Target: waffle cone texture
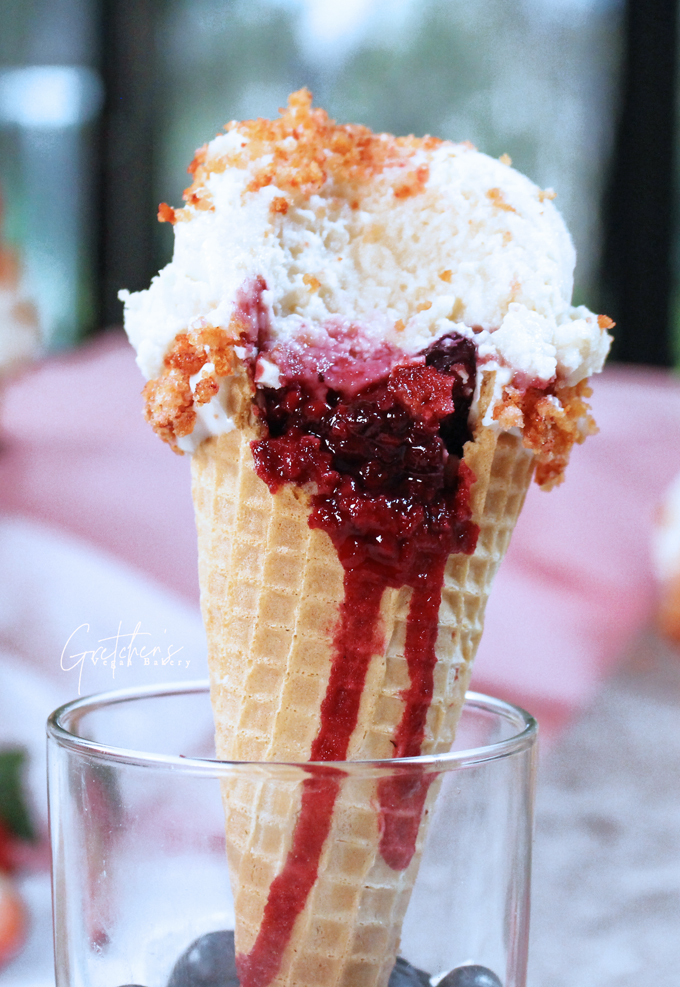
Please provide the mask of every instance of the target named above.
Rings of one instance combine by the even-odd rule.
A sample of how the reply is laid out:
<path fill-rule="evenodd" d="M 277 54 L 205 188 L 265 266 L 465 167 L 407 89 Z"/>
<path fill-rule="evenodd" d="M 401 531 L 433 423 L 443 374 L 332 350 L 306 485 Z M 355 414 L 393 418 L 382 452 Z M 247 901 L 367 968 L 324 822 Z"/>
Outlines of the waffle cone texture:
<path fill-rule="evenodd" d="M 328 534 L 308 526 L 310 504 L 305 492 L 286 486 L 273 496 L 254 470 L 249 431 L 238 429 L 204 442 L 193 457 L 193 493 L 198 534 L 202 609 L 206 628 L 218 758 L 241 761 L 307 761 L 318 729 L 332 662 L 334 631 L 343 594 L 343 570 Z M 426 820 L 437 786 L 430 788 L 413 858 L 406 870 L 392 870 L 381 857 L 375 780 L 347 779 L 334 804 L 330 833 L 323 847 L 316 880 L 296 921 L 272 984 L 285 987 L 384 987 L 390 976 L 426 830 Z M 481 633 L 489 587 L 508 544 L 533 472 L 533 456 L 516 436 L 482 428 L 465 449 L 465 460 L 477 477 L 472 489 L 473 518 L 481 529 L 474 555 L 451 554 L 446 567 L 439 617 L 433 696 L 422 753 L 438 753 L 451 748 Z M 283 868 L 289 852 L 302 796 L 301 780 L 281 782 L 242 780 L 224 782 L 227 845 L 235 900 L 237 953 L 247 954 L 257 939 L 271 883 Z M 380 610 L 387 648 L 372 657 L 347 758 L 351 760 L 391 758 L 394 749 L 392 741 L 403 710 L 402 692 L 410 685 L 404 647 L 411 588 L 384 592 Z"/>

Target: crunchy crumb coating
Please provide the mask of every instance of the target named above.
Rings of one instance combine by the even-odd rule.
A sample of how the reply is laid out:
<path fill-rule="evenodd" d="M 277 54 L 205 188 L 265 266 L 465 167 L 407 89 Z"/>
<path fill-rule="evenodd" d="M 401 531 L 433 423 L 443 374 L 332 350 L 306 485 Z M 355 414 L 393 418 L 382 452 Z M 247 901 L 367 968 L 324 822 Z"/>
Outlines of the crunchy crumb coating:
<path fill-rule="evenodd" d="M 211 174 L 222 172 L 228 167 L 245 168 L 255 161 L 264 159 L 265 163 L 255 169 L 247 190 L 253 192 L 271 184 L 295 198 L 307 199 L 330 181 L 340 186 L 352 186 L 360 198 L 361 186 L 389 167 L 407 168 L 412 157 L 418 150 L 431 151 L 443 143 L 437 138 L 395 137 L 389 134 L 376 134 L 363 125 L 337 124 L 322 108 L 313 108 L 310 90 L 302 89 L 290 95 L 287 107 L 276 120 L 259 119 L 240 122 L 232 121 L 225 127 L 227 131 L 236 130 L 244 136 L 241 152 L 209 157 L 207 144 L 199 149 L 188 169 L 194 180 L 182 195 L 188 207 L 201 210 L 214 208 L 205 182 Z M 428 165 L 421 165 L 406 171 L 403 180 L 395 183 L 394 194 L 396 198 L 407 198 L 424 191 L 429 175 Z M 162 202 L 158 215 L 159 221 L 172 223 L 190 220 L 193 209 L 175 209 Z M 283 195 L 272 201 L 272 211 L 286 214 L 289 203 Z M 358 209 L 358 199 L 351 204 Z"/>
<path fill-rule="evenodd" d="M 178 335 L 173 346 L 165 357 L 163 370 L 160 376 L 147 382 L 142 392 L 145 399 L 145 417 L 162 440 L 168 443 L 177 454 L 182 454 L 176 440 L 191 433 L 196 425 L 196 405 L 206 404 L 219 390 L 218 378 L 233 374 L 235 359 L 233 347 L 247 327 L 234 316 L 228 330 L 207 325 Z M 202 377 L 192 391 L 191 378 L 200 372 L 207 363 L 212 364 L 213 370 Z"/>
<path fill-rule="evenodd" d="M 492 201 L 495 206 L 501 210 L 509 212 L 516 212 L 515 208 L 506 201 L 503 193 L 500 188 L 494 187 L 487 191 L 487 197 Z"/>
<path fill-rule="evenodd" d="M 588 435 L 596 434 L 598 429 L 586 400 L 593 394 L 587 379 L 572 387 L 551 385 L 547 390 L 531 387 L 523 389 L 512 386 L 504 388 L 503 397 L 494 407 L 493 417 L 505 431 L 515 427 L 522 429 L 523 445 L 535 453 L 536 461 L 535 482 L 544 489 L 548 490 L 562 482 L 573 445 L 583 443 Z"/>

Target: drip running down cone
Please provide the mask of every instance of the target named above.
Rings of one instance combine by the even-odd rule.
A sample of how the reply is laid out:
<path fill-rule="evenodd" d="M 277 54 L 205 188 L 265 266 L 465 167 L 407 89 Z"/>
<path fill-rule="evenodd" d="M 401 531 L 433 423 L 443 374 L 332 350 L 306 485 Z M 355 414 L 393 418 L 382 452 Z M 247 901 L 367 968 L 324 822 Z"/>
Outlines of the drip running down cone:
<path fill-rule="evenodd" d="M 363 127 L 336 124 L 301 90 L 278 119 L 235 122 L 196 154 L 182 210 L 162 204 L 158 217 L 175 225 L 175 257 L 144 293 L 124 294 L 127 330 L 146 377 L 146 415 L 160 436 L 179 452 L 192 452 L 202 605 L 206 625 L 218 757 L 228 760 L 315 761 L 305 780 L 275 793 L 253 783 L 224 783 L 226 835 L 235 899 L 237 964 L 242 987 L 384 986 L 394 963 L 403 918 L 437 788 L 436 779 L 394 775 L 360 790 L 346 782 L 337 761 L 415 756 L 447 750 L 452 744 L 481 631 L 490 583 L 507 546 L 532 474 L 544 488 L 561 481 L 573 444 L 595 430 L 587 405 L 589 375 L 601 369 L 608 350 L 610 319 L 570 305 L 575 251 L 550 193 L 466 144 L 375 134 Z"/>

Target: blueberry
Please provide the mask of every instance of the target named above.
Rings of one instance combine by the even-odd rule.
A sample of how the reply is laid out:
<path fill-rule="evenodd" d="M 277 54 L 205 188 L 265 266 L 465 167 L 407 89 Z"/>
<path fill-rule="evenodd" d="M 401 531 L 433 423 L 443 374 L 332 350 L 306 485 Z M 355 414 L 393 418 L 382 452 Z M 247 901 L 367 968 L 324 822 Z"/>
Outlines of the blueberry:
<path fill-rule="evenodd" d="M 389 977 L 388 987 L 430 987 L 430 979 L 428 974 L 416 968 L 401 957 L 397 957 L 395 965 Z"/>
<path fill-rule="evenodd" d="M 495 973 L 482 965 L 465 965 L 452 970 L 439 982 L 438 987 L 502 987 L 502 983 Z"/>
<path fill-rule="evenodd" d="M 167 987 L 240 987 L 235 965 L 234 932 L 225 930 L 209 933 L 195 940 L 178 959 L 170 976 Z"/>

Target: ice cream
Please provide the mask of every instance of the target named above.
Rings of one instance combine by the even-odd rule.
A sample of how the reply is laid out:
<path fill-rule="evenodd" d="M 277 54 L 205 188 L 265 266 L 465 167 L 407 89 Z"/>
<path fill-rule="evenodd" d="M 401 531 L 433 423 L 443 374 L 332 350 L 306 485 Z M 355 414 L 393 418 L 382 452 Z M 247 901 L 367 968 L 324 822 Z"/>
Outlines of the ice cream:
<path fill-rule="evenodd" d="M 321 761 L 402 756 L 445 750 L 452 742 L 481 631 L 488 587 L 507 544 L 532 474 L 545 487 L 560 481 L 572 447 L 595 428 L 586 403 L 588 375 L 600 370 L 609 347 L 608 320 L 570 305 L 575 250 L 551 197 L 514 170 L 464 144 L 377 134 L 359 126 L 337 126 L 300 91 L 278 120 L 235 122 L 196 154 L 183 210 L 162 204 L 158 217 L 175 225 L 175 257 L 144 293 L 124 294 L 126 327 L 146 378 L 147 418 L 176 451 L 192 452 L 203 611 L 207 630 L 218 755 L 224 759 Z M 349 804 L 335 775 L 303 785 L 291 804 L 265 814 L 253 791 L 226 792 L 227 838 L 235 887 L 239 973 L 244 987 L 291 984 L 385 984 L 394 961 L 401 920 L 417 868 L 424 808 L 435 793 L 429 785 L 382 784 L 360 804 Z M 272 847 L 271 831 L 292 829 Z M 351 821 L 362 819 L 362 832 L 353 835 Z M 304 847 L 306 866 L 293 867 Z"/>

